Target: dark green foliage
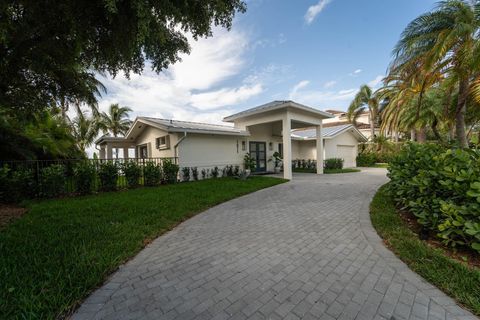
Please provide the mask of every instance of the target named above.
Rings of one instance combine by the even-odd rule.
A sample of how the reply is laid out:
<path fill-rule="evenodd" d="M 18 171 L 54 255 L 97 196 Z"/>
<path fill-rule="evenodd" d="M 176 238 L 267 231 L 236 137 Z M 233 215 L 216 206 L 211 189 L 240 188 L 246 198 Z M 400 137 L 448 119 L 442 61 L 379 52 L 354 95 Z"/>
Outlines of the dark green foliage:
<path fill-rule="evenodd" d="M 209 169 L 202 169 L 201 172 L 202 178 L 203 180 L 208 178 L 209 176 Z"/>
<path fill-rule="evenodd" d="M 448 246 L 468 246 L 480 252 L 480 154 L 478 150 L 460 149 L 445 149 L 436 144 L 410 144 L 405 145 L 397 157 L 389 163 L 389 175 L 391 181 L 389 189 L 392 196 L 397 203 L 411 212 L 417 217 L 418 222 L 437 236 Z"/>
<path fill-rule="evenodd" d="M 188 167 L 183 167 L 181 171 L 182 171 L 182 180 L 183 182 L 187 182 L 190 181 L 190 168 Z"/>
<path fill-rule="evenodd" d="M 167 160 L 164 160 L 162 165 L 163 177 L 166 183 L 176 183 L 178 178 L 179 167 L 178 165 L 173 163 L 170 159 L 165 159 Z"/>
<path fill-rule="evenodd" d="M 212 178 L 217 178 L 219 175 L 219 169 L 216 165 L 211 171 L 211 174 Z"/>
<path fill-rule="evenodd" d="M 198 169 L 197 167 L 192 167 L 191 169 L 192 173 L 192 177 L 194 181 L 198 181 L 199 176 Z"/>
<path fill-rule="evenodd" d="M 246 153 L 244 157 L 244 166 L 245 170 L 249 170 L 254 171 L 256 166 L 256 162 L 255 159 L 252 158 L 249 153 Z"/>
<path fill-rule="evenodd" d="M 442 290 L 463 305 L 467 307 L 477 315 L 480 315 L 480 296 L 479 292 L 480 284 L 480 268 L 471 268 L 461 262 L 450 257 L 442 250 L 429 245 L 419 239 L 419 238 L 402 219 L 395 208 L 395 203 L 390 195 L 387 185 L 380 188 L 370 205 L 371 220 L 373 225 L 379 234 L 393 251 L 414 271 L 431 283 Z"/>
<path fill-rule="evenodd" d="M 356 162 L 357 166 L 362 167 L 371 167 L 375 166 L 376 162 L 377 162 L 377 158 L 374 152 L 365 152 L 364 153 L 360 153 L 357 155 Z"/>
<path fill-rule="evenodd" d="M 150 188 L 135 189 L 117 193 L 106 193 L 74 198 L 66 198 L 32 202 L 28 204 L 28 213 L 0 232 L 0 319 L 62 319 L 68 317 L 69 312 L 90 293 L 97 288 L 122 264 L 134 256 L 150 241 L 191 216 L 217 204 L 248 193 L 284 182 L 286 180 L 266 177 L 254 177 L 245 181 L 229 178 L 209 180 Z"/>
<path fill-rule="evenodd" d="M 40 196 L 49 198 L 56 197 L 65 193 L 66 189 L 66 185 L 65 166 L 59 164 L 55 164 L 44 168 L 40 170 Z"/>
<path fill-rule="evenodd" d="M 343 169 L 343 159 L 339 158 L 329 158 L 324 161 L 324 168 L 327 169 Z"/>
<path fill-rule="evenodd" d="M 236 165 L 233 170 L 233 176 L 238 176 L 240 172 L 240 167 L 237 165 Z"/>
<path fill-rule="evenodd" d="M 117 189 L 117 184 L 119 173 L 118 167 L 116 163 L 112 161 L 106 161 L 101 163 L 99 167 L 98 174 L 100 182 L 100 187 L 101 191 L 113 191 Z"/>
<path fill-rule="evenodd" d="M 161 182 L 162 177 L 162 173 L 161 166 L 152 161 L 149 161 L 145 164 L 144 169 L 144 185 L 147 186 L 156 186 L 160 184 Z"/>
<path fill-rule="evenodd" d="M 81 194 L 88 194 L 92 192 L 95 184 L 96 172 L 95 166 L 91 162 L 87 161 L 82 161 L 77 164 L 74 168 L 75 191 Z"/>
<path fill-rule="evenodd" d="M 9 191 L 8 196 L 5 200 L 8 202 L 19 202 L 23 200 L 28 199 L 35 197 L 37 190 L 36 180 L 34 171 L 31 169 L 20 167 L 14 171 L 10 171 L 10 176 L 9 174 L 7 185 Z"/>
<path fill-rule="evenodd" d="M 2 166 L 4 167 L 0 167 L 0 202 L 7 202 L 9 197 L 10 176 L 10 168 L 6 165 Z"/>
<path fill-rule="evenodd" d="M 138 163 L 134 160 L 131 161 L 127 161 L 123 163 L 121 167 L 126 179 L 128 188 L 135 188 L 139 186 L 140 184 L 140 180 L 142 173 L 142 168 L 137 164 Z"/>
<path fill-rule="evenodd" d="M 119 71 L 141 73 L 147 61 L 151 63 L 151 68 L 158 72 L 177 61 L 180 53 L 189 53 L 190 49 L 185 33 L 190 33 L 194 38 L 211 36 L 213 26 L 231 27 L 233 18 L 236 12 L 245 12 L 246 5 L 240 0 L 167 1 L 115 0 L 64 1 L 54 1 L 47 3 L 40 1 L 25 1 L 5 0 L 0 7 L 1 24 L 0 29 L 0 85 L 1 91 L 0 106 L 16 109 L 20 111 L 29 111 L 48 106 L 54 101 L 62 105 L 80 102 L 94 103 L 100 86 L 95 77 L 96 72 L 107 72 L 116 75 Z"/>

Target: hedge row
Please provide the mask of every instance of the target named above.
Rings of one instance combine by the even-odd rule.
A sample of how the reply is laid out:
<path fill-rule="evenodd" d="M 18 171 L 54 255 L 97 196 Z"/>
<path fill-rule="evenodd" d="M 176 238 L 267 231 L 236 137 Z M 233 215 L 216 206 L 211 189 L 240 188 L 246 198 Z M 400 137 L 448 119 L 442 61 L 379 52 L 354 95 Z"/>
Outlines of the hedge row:
<path fill-rule="evenodd" d="M 447 149 L 435 144 L 418 144 L 410 143 L 405 145 L 396 157 L 390 161 L 388 176 L 391 180 L 388 190 L 398 205 L 412 213 L 416 216 L 419 224 L 423 226 L 425 233 L 432 233 L 442 240 L 444 244 L 452 247 L 465 246 L 480 252 L 480 154 L 479 150 L 463 149 Z"/>
<path fill-rule="evenodd" d="M 292 169 L 312 169 L 312 170 L 316 168 L 316 160 L 307 159 L 294 159 L 296 160 L 292 160 Z M 343 167 L 344 160 L 340 158 L 329 158 L 324 160 L 324 168 L 327 169 L 342 169 Z"/>

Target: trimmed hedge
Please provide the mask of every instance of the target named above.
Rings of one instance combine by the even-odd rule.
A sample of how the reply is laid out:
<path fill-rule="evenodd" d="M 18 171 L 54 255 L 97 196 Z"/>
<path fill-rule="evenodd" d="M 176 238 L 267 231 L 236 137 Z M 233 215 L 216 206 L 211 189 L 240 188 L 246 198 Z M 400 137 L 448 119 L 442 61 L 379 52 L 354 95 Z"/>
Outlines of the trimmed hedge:
<path fill-rule="evenodd" d="M 435 144 L 423 144 L 407 143 L 398 154 L 390 163 L 388 176 L 392 179 L 388 190 L 398 205 L 414 214 L 425 230 L 435 234 L 445 244 L 452 247 L 465 246 L 480 252 L 480 154 L 479 150 L 461 149 L 445 149 Z"/>

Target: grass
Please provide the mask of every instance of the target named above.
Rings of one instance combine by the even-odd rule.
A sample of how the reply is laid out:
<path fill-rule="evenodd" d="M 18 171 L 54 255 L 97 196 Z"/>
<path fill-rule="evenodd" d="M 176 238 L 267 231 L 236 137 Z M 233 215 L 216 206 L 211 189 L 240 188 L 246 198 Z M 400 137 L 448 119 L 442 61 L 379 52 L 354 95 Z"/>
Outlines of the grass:
<path fill-rule="evenodd" d="M 379 168 L 387 168 L 389 167 L 388 163 L 377 163 L 372 167 Z"/>
<path fill-rule="evenodd" d="M 343 169 L 324 169 L 324 173 L 327 174 L 350 173 L 355 172 L 359 172 L 362 170 L 358 169 L 350 168 L 345 168 Z M 292 172 L 303 173 L 316 173 L 316 169 L 296 168 L 292 170 L 294 171 Z"/>
<path fill-rule="evenodd" d="M 27 203 L 28 213 L 0 232 L 0 319 L 50 319 L 65 316 L 83 300 L 90 292 L 101 284 L 121 264 L 128 260 L 141 250 L 147 243 L 186 219 L 214 205 L 251 192 L 285 182 L 286 180 L 268 177 L 253 177 L 245 181 L 229 178 L 211 179 L 202 181 L 108 193 L 74 198 L 67 198 Z"/>
<path fill-rule="evenodd" d="M 469 309 L 478 316 L 480 313 L 480 271 L 478 268 L 470 267 L 463 263 L 448 256 L 442 249 L 429 246 L 426 242 L 419 240 L 418 236 L 410 230 L 406 223 L 402 220 L 397 211 L 392 200 L 386 191 L 386 186 L 383 186 L 376 194 L 371 204 L 370 209 L 372 224 L 379 234 L 396 255 L 403 261 L 413 270 L 435 286 L 442 290 L 448 295 Z"/>

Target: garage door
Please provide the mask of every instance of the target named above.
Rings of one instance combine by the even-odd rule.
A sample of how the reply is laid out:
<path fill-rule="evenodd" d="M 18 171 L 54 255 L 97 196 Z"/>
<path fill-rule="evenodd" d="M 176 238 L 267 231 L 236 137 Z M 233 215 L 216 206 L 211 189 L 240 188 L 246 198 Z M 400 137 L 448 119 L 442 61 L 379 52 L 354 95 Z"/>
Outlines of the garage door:
<path fill-rule="evenodd" d="M 356 159 L 355 150 L 354 146 L 350 145 L 337 145 L 337 157 L 340 158 L 344 159 L 344 167 L 346 168 L 351 167 L 355 167 L 356 165 Z"/>

